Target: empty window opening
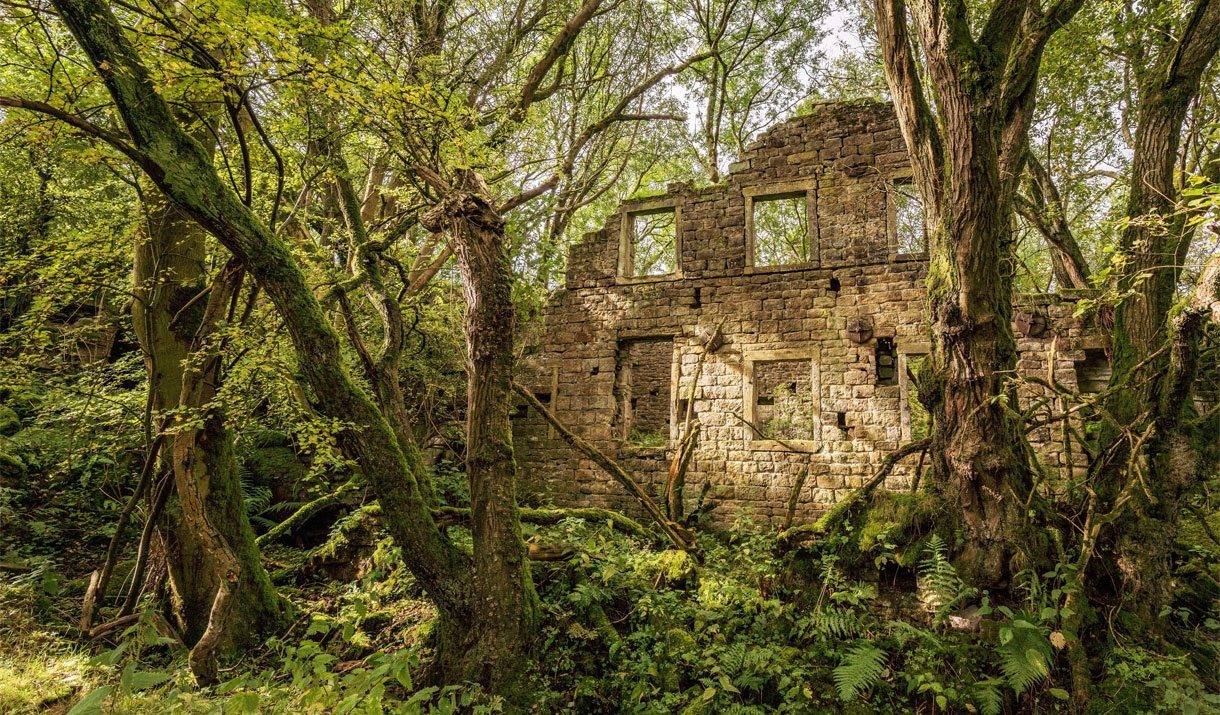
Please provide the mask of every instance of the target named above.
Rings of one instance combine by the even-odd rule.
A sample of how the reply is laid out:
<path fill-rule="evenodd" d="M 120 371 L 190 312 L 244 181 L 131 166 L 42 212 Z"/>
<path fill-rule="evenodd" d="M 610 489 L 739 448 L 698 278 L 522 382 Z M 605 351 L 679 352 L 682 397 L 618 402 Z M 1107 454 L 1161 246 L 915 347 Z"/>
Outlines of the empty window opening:
<path fill-rule="evenodd" d="M 1108 387 L 1111 376 L 1111 369 L 1110 362 L 1102 348 L 1085 349 L 1085 359 L 1081 361 L 1075 361 L 1075 367 L 1078 391 L 1082 394 L 1094 394 L 1102 392 Z"/>
<path fill-rule="evenodd" d="M 829 290 L 836 293 L 841 290 L 841 283 L 838 278 L 832 277 L 830 280 Z"/>
<path fill-rule="evenodd" d="M 813 370 L 812 361 L 808 359 L 761 361 L 753 364 L 755 426 L 763 438 L 787 440 L 817 440 L 817 418 L 818 412 L 813 391 Z"/>
<path fill-rule="evenodd" d="M 630 252 L 624 266 L 624 275 L 628 277 L 644 277 L 669 275 L 676 272 L 677 264 L 677 230 L 676 211 L 673 206 L 659 209 L 637 212 L 628 214 L 627 228 L 631 233 Z"/>
<path fill-rule="evenodd" d="M 836 414 L 836 426 L 841 430 L 846 430 L 847 428 L 846 413 L 840 412 Z"/>
<path fill-rule="evenodd" d="M 874 352 L 876 364 L 876 386 L 892 386 L 898 384 L 898 354 L 894 340 L 890 338 L 878 338 L 875 345 Z"/>
<path fill-rule="evenodd" d="M 701 309 L 702 305 L 701 300 L 701 288 L 697 287 L 694 290 L 694 298 L 693 303 L 691 307 L 694 309 Z"/>
<path fill-rule="evenodd" d="M 600 370 L 599 366 L 595 366 L 591 368 L 590 374 L 593 375 L 598 375 Z"/>
<path fill-rule="evenodd" d="M 893 233 L 892 241 L 898 254 L 915 254 L 925 252 L 927 248 L 925 214 L 921 199 L 914 184 L 905 183 L 892 186 L 889 195 L 891 229 Z"/>
<path fill-rule="evenodd" d="M 668 339 L 621 341 L 617 357 L 614 393 L 616 400 L 616 433 L 620 438 L 642 446 L 657 447 L 665 446 L 669 438 L 671 419 L 671 387 L 673 363 L 673 339 Z"/>
<path fill-rule="evenodd" d="M 754 197 L 752 214 L 753 240 L 753 266 L 773 266 L 808 263 L 812 257 L 807 199 L 806 192 Z"/>

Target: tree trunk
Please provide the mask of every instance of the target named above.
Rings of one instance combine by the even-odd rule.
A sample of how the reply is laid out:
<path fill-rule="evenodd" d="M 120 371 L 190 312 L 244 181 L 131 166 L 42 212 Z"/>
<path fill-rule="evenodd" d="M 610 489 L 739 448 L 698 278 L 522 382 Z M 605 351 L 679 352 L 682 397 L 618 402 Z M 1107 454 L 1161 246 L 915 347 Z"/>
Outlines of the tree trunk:
<path fill-rule="evenodd" d="M 195 398 L 183 400 L 184 367 L 192 358 L 192 343 L 198 331 L 212 329 L 203 323 L 209 300 L 200 298 L 205 288 L 206 235 L 199 225 L 166 201 L 154 187 L 146 193 L 141 230 L 137 237 L 133 274 L 133 326 L 144 353 L 154 413 L 181 407 L 197 410 L 210 400 L 215 388 Z M 243 649 L 280 625 L 285 605 L 272 586 L 261 564 L 247 516 L 232 447 L 232 438 L 218 417 L 209 416 L 198 440 L 181 433 L 172 434 L 163 461 L 170 463 L 181 439 L 192 443 L 195 451 L 191 464 L 198 466 L 205 508 L 217 529 L 234 546 L 247 576 L 232 595 L 235 627 L 226 631 L 218 646 L 222 652 Z M 172 609 L 185 642 L 193 646 L 206 631 L 214 598 L 220 583 L 217 565 L 193 523 L 203 517 L 189 514 L 176 498 L 166 508 L 162 535 L 174 601 Z M 187 475 L 181 474 L 175 482 L 180 495 Z"/>
<path fill-rule="evenodd" d="M 951 125 L 962 129 L 947 133 L 950 166 L 945 205 L 931 242 L 928 284 L 933 342 L 932 363 L 940 385 L 932 451 L 933 465 L 943 477 L 943 493 L 959 508 L 966 539 L 958 564 L 966 578 L 976 584 L 996 584 L 1015 571 L 1008 562 L 1018 551 L 1016 536 L 1020 529 L 1032 477 L 1021 446 L 1023 437 L 1021 426 L 997 399 L 1005 390 L 1001 377 L 1016 366 L 1016 344 L 1011 329 L 1011 267 L 1010 203 L 1003 200 L 996 140 L 990 128 L 977 126 L 973 117 L 960 115 Z"/>
<path fill-rule="evenodd" d="M 515 495 L 516 479 L 511 423 L 515 317 L 512 296 L 513 275 L 505 241 L 503 221 L 489 200 L 490 192 L 476 172 L 459 172 L 461 184 L 420 220 L 432 230 L 448 229 L 456 247 L 466 301 L 465 324 L 468 382 L 467 469 L 471 498 L 471 526 L 474 550 L 471 618 L 463 677 L 487 684 L 495 691 L 510 685 L 522 669 L 537 626 L 538 604 L 529 571 L 527 550 L 522 539 Z"/>
<path fill-rule="evenodd" d="M 128 130 L 131 146 L 119 145 L 178 206 L 220 240 L 257 280 L 282 316 L 297 353 L 299 367 L 327 416 L 356 425 L 337 436 L 341 449 L 354 460 L 378 496 L 391 533 L 402 550 L 404 560 L 437 607 L 439 644 L 436 658 L 440 679 L 458 683 L 451 665 L 460 662 L 470 620 L 470 560 L 438 530 L 406 457 L 385 417 L 343 367 L 337 335 L 286 244 L 253 214 L 218 176 L 204 148 L 182 130 L 109 7 L 99 0 L 54 0 L 55 7 L 105 83 Z"/>
<path fill-rule="evenodd" d="M 1049 173 L 1034 154 L 1030 152 L 1026 160 L 1026 168 L 1029 174 L 1030 199 L 1017 198 L 1017 210 L 1043 235 L 1049 250 L 1057 289 L 1090 289 L 1090 269 L 1071 229 L 1060 193 Z"/>
<path fill-rule="evenodd" d="M 976 38 L 963 6 L 916 0 L 908 12 L 903 0 L 875 0 L 875 14 L 887 79 L 923 202 L 931 241 L 928 289 L 932 339 L 931 373 L 926 390 L 934 423 L 932 454 L 936 488 L 952 507 L 945 513 L 966 539 L 957 561 L 964 577 L 978 585 L 997 585 L 1025 564 L 1013 562 L 1014 557 L 1040 558 L 1039 549 L 1024 538 L 1025 507 L 1033 484 L 1021 427 L 1005 405 L 1016 405 L 1016 396 L 1004 384 L 1004 376 L 1015 368 L 1016 348 L 1011 328 L 1013 262 L 1011 224 L 1016 177 L 1020 176 L 1042 51 L 1051 34 L 1069 20 L 1082 3 L 1066 0 L 1044 11 L 1030 1 L 993 4 Z M 938 117 L 923 90 L 924 75 L 934 86 Z M 916 53 L 908 32 L 908 22 L 917 26 L 922 53 Z"/>
<path fill-rule="evenodd" d="M 1116 307 L 1112 341 L 1112 385 L 1122 385 L 1106 400 L 1106 409 L 1115 421 L 1102 434 L 1103 445 L 1114 445 L 1115 457 L 1101 474 L 1097 492 L 1103 504 L 1114 505 L 1132 476 L 1127 472 L 1141 465 L 1146 475 L 1142 489 L 1135 490 L 1131 504 L 1098 549 L 1109 557 L 1093 561 L 1118 563 L 1117 573 L 1096 567 L 1098 581 L 1124 593 L 1135 613 L 1151 624 L 1172 597 L 1173 549 L 1179 526 L 1182 495 L 1208 474 L 1210 439 L 1191 434 L 1185 423 L 1193 409 L 1192 394 L 1199 325 L 1204 311 L 1187 307 L 1176 319 L 1172 317 L 1181 265 L 1192 234 L 1177 205 L 1179 189 L 1174 180 L 1183 125 L 1209 65 L 1220 48 L 1220 0 L 1197 0 L 1182 21 L 1142 71 L 1126 223 L 1120 243 L 1128 262 L 1117 286 L 1124 297 Z M 1137 446 L 1130 436 L 1149 423 L 1155 425 L 1149 437 Z"/>

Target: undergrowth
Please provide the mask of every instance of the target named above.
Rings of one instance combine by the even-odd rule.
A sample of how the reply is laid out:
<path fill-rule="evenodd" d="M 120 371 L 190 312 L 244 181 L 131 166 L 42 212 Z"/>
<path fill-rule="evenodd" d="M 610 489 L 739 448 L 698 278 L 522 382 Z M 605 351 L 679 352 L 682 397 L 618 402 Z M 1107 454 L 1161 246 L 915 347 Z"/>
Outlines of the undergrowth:
<path fill-rule="evenodd" d="M 702 562 L 683 552 L 660 550 L 614 531 L 610 525 L 571 519 L 552 527 L 525 526 L 527 539 L 575 546 L 569 560 L 534 564 L 533 571 L 545 615 L 534 662 L 520 688 L 529 713 L 781 713 L 966 712 L 971 713 L 1070 712 L 1066 650 L 1076 636 L 1061 630 L 1068 600 L 1060 570 L 1022 574 L 1019 602 L 995 603 L 990 595 L 967 587 L 954 571 L 942 539 L 929 537 L 906 582 L 887 557 L 875 560 L 885 571 L 848 569 L 833 538 L 812 549 L 777 556 L 775 535 L 743 518 L 725 533 L 700 535 Z M 71 632 L 83 585 L 59 575 L 50 559 L 3 583 L 0 593 L 4 650 L 0 655 L 0 711 L 7 713 L 495 713 L 515 710 L 471 686 L 422 688 L 418 679 L 428 659 L 432 610 L 388 541 L 381 541 L 356 580 L 346 584 L 305 580 L 283 587 L 305 614 L 286 632 L 232 665 L 218 687 L 196 689 L 184 666 L 185 650 L 156 630 L 151 613 L 130 628 L 91 643 Z M 1099 670 L 1095 712 L 1220 712 L 1197 661 L 1129 639 L 1113 647 Z M 1196 615 L 1174 613 L 1168 617 L 1189 621 Z M 872 548 L 883 557 L 885 538 Z"/>

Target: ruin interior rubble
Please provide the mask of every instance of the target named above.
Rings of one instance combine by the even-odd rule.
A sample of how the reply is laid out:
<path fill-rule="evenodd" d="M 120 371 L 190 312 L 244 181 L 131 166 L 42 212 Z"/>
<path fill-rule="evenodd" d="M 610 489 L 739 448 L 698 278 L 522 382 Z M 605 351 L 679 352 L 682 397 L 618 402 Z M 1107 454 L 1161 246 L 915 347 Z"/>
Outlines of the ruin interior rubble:
<path fill-rule="evenodd" d="M 570 429 L 619 462 L 659 498 L 685 416 L 691 378 L 708 336 L 720 325 L 724 343 L 708 355 L 694 393 L 694 415 L 702 431 L 686 478 L 688 502 L 708 483 L 716 521 L 730 522 L 745 508 L 757 523 L 782 519 L 798 472 L 809 470 L 795 511 L 799 522 L 814 518 L 870 478 L 887 455 L 926 430 L 926 421 L 913 397 L 907 367 L 930 351 L 924 308 L 926 264 L 922 215 L 903 139 L 890 105 L 864 101 L 815 105 L 810 112 L 773 127 L 743 152 L 723 183 L 702 188 L 672 184 L 664 194 L 625 202 L 601 230 L 586 235 L 570 252 L 565 283 L 544 310 L 544 328 L 527 349 L 519 377 Z M 1107 379 L 1103 335 L 1075 314 L 1078 294 L 1018 296 L 1013 319 L 1020 373 L 1046 376 L 1053 342 L 1054 375 L 1063 385 L 1089 392 Z M 596 506 L 639 512 L 623 488 L 563 440 L 533 409 L 522 404 L 514 416 L 515 448 L 524 491 L 560 506 Z M 1030 435 L 1045 465 L 1066 470 L 1081 457 L 1064 452 L 1061 435 L 1045 428 Z M 888 478 L 886 488 L 909 488 L 915 464 L 908 458 Z"/>

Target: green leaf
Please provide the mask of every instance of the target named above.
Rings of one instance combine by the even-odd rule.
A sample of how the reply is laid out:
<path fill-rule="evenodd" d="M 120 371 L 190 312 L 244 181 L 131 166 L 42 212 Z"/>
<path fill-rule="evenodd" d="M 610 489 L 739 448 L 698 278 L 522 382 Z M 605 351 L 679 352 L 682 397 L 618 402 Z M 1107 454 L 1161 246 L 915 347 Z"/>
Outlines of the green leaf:
<path fill-rule="evenodd" d="M 740 694 L 740 692 L 731 682 L 727 675 L 722 674 L 719 679 L 719 683 L 722 689 L 729 693 Z"/>
<path fill-rule="evenodd" d="M 1062 701 L 1066 701 L 1070 699 L 1070 694 L 1066 690 L 1059 688 L 1049 688 L 1048 693 L 1053 697 Z"/>
<path fill-rule="evenodd" d="M 259 695 L 255 692 L 244 692 L 232 696 L 229 700 L 230 707 L 235 709 L 238 713 L 254 713 L 258 712 L 259 707 Z"/>
<path fill-rule="evenodd" d="M 163 683 L 171 679 L 172 675 L 168 673 L 152 671 L 145 671 L 141 672 L 133 672 L 131 679 L 131 688 L 136 691 L 142 690 L 154 687 Z"/>
<path fill-rule="evenodd" d="M 94 665 L 113 666 L 117 664 L 128 647 L 131 641 L 127 641 L 112 650 L 106 651 L 90 659 L 89 664 Z"/>
<path fill-rule="evenodd" d="M 111 686 L 102 686 L 92 691 L 84 697 L 69 711 L 67 715 L 100 715 L 102 712 L 101 707 L 105 698 L 109 696 L 111 690 Z"/>

